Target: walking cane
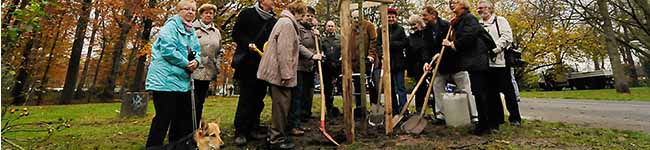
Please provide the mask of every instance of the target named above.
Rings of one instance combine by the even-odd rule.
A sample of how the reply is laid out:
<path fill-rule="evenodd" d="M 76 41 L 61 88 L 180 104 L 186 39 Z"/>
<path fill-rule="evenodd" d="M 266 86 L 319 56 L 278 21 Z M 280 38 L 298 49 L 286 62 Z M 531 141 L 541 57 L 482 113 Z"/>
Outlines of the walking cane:
<path fill-rule="evenodd" d="M 194 79 L 191 79 L 191 75 L 190 77 L 190 86 L 191 100 L 192 118 L 193 129 L 194 131 L 198 128 L 197 123 L 196 109 L 195 100 L 195 92 Z"/>
<path fill-rule="evenodd" d="M 191 74 L 192 76 L 192 71 L 186 70 L 188 73 L 190 77 L 190 93 L 191 99 L 190 97 L 191 103 L 192 119 L 193 131 L 196 131 L 197 127 L 198 129 L 197 122 L 196 110 L 195 99 L 195 92 L 194 79 L 192 79 Z M 190 61 L 194 60 L 196 56 L 195 57 L 195 52 L 192 51 L 188 59 Z"/>
<path fill-rule="evenodd" d="M 325 112 L 326 110 L 324 90 L 323 88 L 325 83 L 323 81 L 322 65 L 321 60 L 318 60 L 317 62 L 319 79 L 321 84 L 320 88 L 321 104 L 320 120 L 320 124 L 319 129 L 324 136 L 330 141 L 334 143 L 335 145 L 339 146 L 338 142 L 335 141 L 327 132 L 325 126 Z M 319 39 L 318 36 L 315 36 L 315 40 L 316 52 L 320 53 L 319 43 Z"/>

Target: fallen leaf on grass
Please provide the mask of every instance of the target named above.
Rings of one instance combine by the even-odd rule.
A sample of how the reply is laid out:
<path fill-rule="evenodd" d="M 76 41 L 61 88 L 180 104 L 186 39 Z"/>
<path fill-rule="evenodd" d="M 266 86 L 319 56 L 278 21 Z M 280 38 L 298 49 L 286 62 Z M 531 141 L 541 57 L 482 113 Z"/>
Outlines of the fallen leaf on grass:
<path fill-rule="evenodd" d="M 495 141 L 499 143 L 510 144 L 510 141 L 500 140 L 497 140 Z"/>

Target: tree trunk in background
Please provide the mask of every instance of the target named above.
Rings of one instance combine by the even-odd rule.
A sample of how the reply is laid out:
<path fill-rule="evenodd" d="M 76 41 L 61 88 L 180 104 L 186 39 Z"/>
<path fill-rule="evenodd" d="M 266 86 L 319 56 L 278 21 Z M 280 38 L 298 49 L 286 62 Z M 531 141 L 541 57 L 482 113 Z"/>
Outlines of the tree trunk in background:
<path fill-rule="evenodd" d="M 138 58 L 136 68 L 136 72 L 133 83 L 132 87 L 132 91 L 142 91 L 144 88 L 145 70 L 145 64 L 147 57 L 147 55 L 141 55 L 143 56 L 138 56 Z M 148 43 L 150 40 L 150 35 L 152 26 L 152 22 L 151 18 L 146 18 L 143 22 L 143 31 L 141 35 L 141 37 L 144 43 Z M 158 1 L 154 0 L 150 0 L 148 4 L 149 9 L 150 8 L 154 8 Z M 143 46 L 152 46 L 147 44 L 146 44 Z"/>
<path fill-rule="evenodd" d="M 114 48 L 113 55 L 111 71 L 108 75 L 106 86 L 102 95 L 103 100 L 111 100 L 114 95 L 114 90 L 116 86 L 116 82 L 119 75 L 120 65 L 121 63 L 123 50 L 126 44 L 128 33 L 131 28 L 131 20 L 133 16 L 130 10 L 129 6 L 125 6 L 125 10 L 123 14 L 125 14 L 125 18 L 119 22 L 120 32 L 119 39 Z M 124 86 L 121 88 L 125 88 Z"/>
<path fill-rule="evenodd" d="M 102 37 L 102 46 L 99 59 L 98 60 L 96 64 L 95 71 L 95 73 L 94 73 L 91 86 L 89 90 L 89 95 L 87 98 L 87 102 L 90 102 L 90 98 L 96 96 L 95 94 L 97 90 L 96 89 L 96 83 L 97 77 L 99 73 L 100 65 L 102 61 L 106 47 L 106 36 L 103 32 Z M 103 28 L 104 28 L 104 24 L 102 21 L 101 26 Z"/>
<path fill-rule="evenodd" d="M 22 56 L 21 59 L 23 59 L 18 69 L 18 71 L 15 80 L 16 81 L 13 88 L 12 96 L 15 100 L 10 104 L 15 105 L 21 105 L 26 102 L 25 96 L 26 96 L 25 90 L 26 91 L 27 91 L 26 86 L 28 82 L 29 75 L 28 71 L 31 62 L 30 61 L 31 54 L 36 38 L 35 33 L 37 32 L 33 32 L 29 34 L 27 38 L 29 39 L 27 43 L 22 52 Z"/>
<path fill-rule="evenodd" d="M 626 46 L 621 46 L 622 48 L 623 59 L 625 63 L 624 63 L 626 75 L 628 75 L 630 79 L 630 83 L 632 87 L 636 87 L 640 85 L 640 83 L 638 79 L 638 74 L 636 69 L 635 62 L 632 55 L 632 50 L 630 47 Z M 630 31 L 627 27 L 623 27 L 625 36 L 623 38 L 627 41 L 634 41 L 630 39 L 629 40 L 630 35 Z"/>
<path fill-rule="evenodd" d="M 119 97 L 124 97 L 126 89 L 129 88 L 131 88 L 128 83 L 130 83 L 129 80 L 129 71 L 130 71 L 133 60 L 136 58 L 135 55 L 139 48 L 140 47 L 138 43 L 136 43 L 128 57 L 127 67 L 125 71 L 124 72 L 124 76 L 123 74 L 124 79 L 122 83 L 122 88 L 120 88 L 119 95 Z M 129 91 L 131 91 L 130 89 Z"/>
<path fill-rule="evenodd" d="M 90 64 L 92 61 L 91 55 L 92 57 L 92 55 L 95 38 L 96 33 L 98 29 L 98 25 L 97 23 L 93 23 L 92 28 L 93 28 L 91 32 L 90 42 L 87 49 L 87 52 L 85 61 L 81 77 L 80 82 L 77 86 L 75 97 L 77 98 L 81 98 L 83 92 L 83 88 L 85 87 L 87 77 Z M 99 21 L 98 17 L 100 13 L 99 9 L 95 9 L 95 14 L 94 12 L 95 20 Z"/>
<path fill-rule="evenodd" d="M 608 0 L 597 0 L 598 10 L 600 15 L 604 21 L 603 29 L 605 34 L 606 41 L 606 45 L 612 68 L 615 82 L 615 86 L 617 93 L 630 93 L 627 76 L 626 77 L 623 66 L 621 63 L 620 55 L 617 50 L 617 44 L 615 38 L 615 34 L 613 30 L 611 19 L 608 12 Z"/>
<path fill-rule="evenodd" d="M 41 80 L 42 81 L 40 87 L 38 88 L 44 91 L 37 94 L 37 105 L 39 105 L 43 104 L 43 100 L 42 97 L 44 93 L 42 92 L 47 92 L 47 90 L 46 88 L 49 80 L 48 75 L 48 73 L 52 63 L 54 55 L 54 51 L 56 47 L 58 40 L 54 40 L 52 46 L 48 55 L 47 63 L 42 77 Z M 59 26 L 54 39 L 59 39 L 61 31 L 61 26 Z M 61 23 L 63 19 L 58 20 L 58 24 L 60 24 Z"/>
<path fill-rule="evenodd" d="M 69 104 L 74 97 L 73 96 L 76 84 L 79 71 L 79 64 L 85 36 L 90 13 L 90 8 L 92 4 L 92 0 L 84 0 L 82 4 L 81 13 L 77 26 L 71 54 L 66 76 L 63 92 L 60 103 L 63 104 Z"/>
<path fill-rule="evenodd" d="M 597 58 L 593 57 L 592 56 L 592 60 L 594 64 L 594 70 L 601 70 L 600 65 L 599 67 L 600 64 Z"/>

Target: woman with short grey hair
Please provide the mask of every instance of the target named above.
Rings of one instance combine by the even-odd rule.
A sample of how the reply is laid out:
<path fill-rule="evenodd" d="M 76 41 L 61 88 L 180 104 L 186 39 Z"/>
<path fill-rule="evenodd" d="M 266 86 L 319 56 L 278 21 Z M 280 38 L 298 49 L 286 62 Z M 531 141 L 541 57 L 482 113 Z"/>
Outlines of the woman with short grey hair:
<path fill-rule="evenodd" d="M 214 25 L 213 20 L 215 14 L 217 10 L 216 6 L 212 4 L 204 4 L 199 7 L 198 11 L 199 19 L 193 22 L 193 27 L 197 36 L 198 36 L 202 54 L 200 59 L 203 63 L 199 65 L 197 69 L 193 72 L 192 77 L 195 81 L 196 104 L 197 124 L 200 122 L 203 109 L 203 105 L 209 88 L 210 82 L 216 79 L 220 66 L 220 61 L 219 57 L 221 48 L 221 35 L 219 29 Z"/>
<path fill-rule="evenodd" d="M 521 126 L 521 118 L 518 106 L 517 97 L 515 93 L 516 83 L 513 79 L 511 68 L 506 63 L 505 54 L 507 49 L 511 44 L 513 40 L 512 30 L 507 20 L 503 17 L 495 15 L 494 10 L 494 5 L 489 1 L 479 0 L 477 9 L 480 16 L 479 22 L 495 41 L 496 48 L 492 49 L 490 53 L 489 65 L 488 76 L 488 85 L 491 85 L 495 88 L 491 88 L 488 92 L 488 99 L 496 99 L 500 102 L 500 93 L 504 93 L 506 106 L 510 115 L 508 120 L 512 126 Z M 498 122 L 503 123 L 504 114 L 501 112 L 495 114 L 496 118 L 498 118 Z"/>

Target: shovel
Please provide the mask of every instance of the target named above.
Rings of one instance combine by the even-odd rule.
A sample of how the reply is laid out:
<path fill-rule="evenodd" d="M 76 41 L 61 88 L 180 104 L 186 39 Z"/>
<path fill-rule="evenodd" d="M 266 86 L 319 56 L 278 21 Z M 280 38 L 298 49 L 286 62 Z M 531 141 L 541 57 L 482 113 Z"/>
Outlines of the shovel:
<path fill-rule="evenodd" d="M 321 84 L 320 88 L 321 104 L 320 120 L 320 124 L 319 129 L 324 136 L 330 141 L 339 147 L 339 143 L 334 140 L 331 135 L 328 134 L 325 127 L 325 115 L 326 109 L 325 100 L 324 89 L 323 89 L 325 82 L 323 82 L 322 65 L 321 60 L 317 61 L 319 79 Z M 319 40 L 318 36 L 315 36 L 315 45 L 317 53 L 320 53 L 319 44 Z"/>
<path fill-rule="evenodd" d="M 412 102 L 416 94 L 415 94 L 421 85 L 425 78 L 428 74 L 430 72 L 424 72 L 423 74 L 412 91 L 406 103 L 406 106 L 403 107 L 400 113 L 392 118 L 392 128 L 394 128 L 398 123 L 398 122 L 402 120 L 404 116 L 404 114 Z M 436 54 L 432 59 L 430 63 L 428 64 L 433 64 L 435 60 L 439 57 L 439 54 Z"/>
<path fill-rule="evenodd" d="M 430 94 L 433 86 L 433 82 L 435 81 L 435 77 L 437 73 L 443 54 L 444 54 L 445 46 L 443 46 L 439 55 L 441 57 L 440 58 L 436 60 L 436 64 L 432 74 L 431 81 L 427 90 L 424 103 L 420 114 L 412 117 L 408 120 L 406 121 L 402 127 L 402 129 L 408 133 L 416 134 L 420 134 L 424 129 L 428 123 L 426 119 L 423 118 L 427 108 Z M 450 34 L 451 34 L 451 27 L 449 27 L 448 32 L 445 39 L 448 39 Z"/>
<path fill-rule="evenodd" d="M 370 113 L 368 121 L 369 124 L 374 127 L 375 126 L 382 125 L 384 121 L 384 109 L 380 104 L 376 104 L 371 104 Z M 380 79 L 379 83 L 375 83 L 373 84 L 375 89 L 379 88 L 378 89 L 378 94 L 381 93 L 381 89 L 382 85 L 381 86 L 381 81 Z M 372 81 L 374 77 L 374 68 L 375 64 L 373 62 L 371 66 L 370 80 Z M 383 73 L 383 69 L 380 74 Z M 380 99 L 382 99 L 379 97 L 377 98 Z M 378 101 L 378 103 L 379 103 L 379 100 Z"/>

